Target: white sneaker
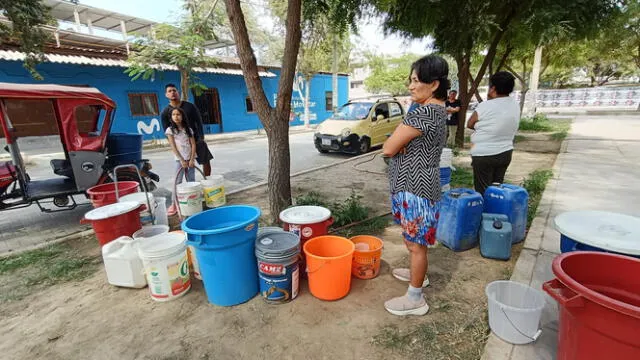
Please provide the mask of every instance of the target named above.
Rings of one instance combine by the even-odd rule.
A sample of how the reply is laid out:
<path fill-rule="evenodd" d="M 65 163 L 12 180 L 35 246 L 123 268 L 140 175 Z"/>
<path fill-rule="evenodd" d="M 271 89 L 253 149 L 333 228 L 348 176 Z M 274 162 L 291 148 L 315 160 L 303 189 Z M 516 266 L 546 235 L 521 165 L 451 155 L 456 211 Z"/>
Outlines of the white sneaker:
<path fill-rule="evenodd" d="M 407 282 L 410 282 L 410 269 L 406 268 L 397 268 L 392 270 L 392 274 L 396 279 Z M 422 284 L 422 288 L 428 287 L 430 284 L 429 278 L 425 276 L 425 278 Z"/>
<path fill-rule="evenodd" d="M 403 296 L 394 298 L 390 300 L 385 302 L 384 306 L 387 311 L 394 315 L 400 316 L 415 315 L 425 315 L 429 311 L 429 307 L 424 298 L 424 296 L 420 296 L 420 301 L 413 301 L 406 294 Z"/>

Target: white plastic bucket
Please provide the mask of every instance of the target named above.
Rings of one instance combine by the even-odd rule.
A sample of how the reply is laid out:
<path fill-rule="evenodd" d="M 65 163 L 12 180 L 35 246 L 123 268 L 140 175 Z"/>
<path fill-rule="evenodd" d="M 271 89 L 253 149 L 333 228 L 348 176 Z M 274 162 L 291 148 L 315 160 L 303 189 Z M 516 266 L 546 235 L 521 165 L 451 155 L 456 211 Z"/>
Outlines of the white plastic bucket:
<path fill-rule="evenodd" d="M 137 240 L 141 240 L 147 238 L 149 238 L 169 232 L 169 226 L 165 225 L 148 225 L 135 232 L 133 235 L 133 239 Z"/>
<path fill-rule="evenodd" d="M 145 238 L 139 242 L 138 251 L 143 262 L 147 281 L 149 288 L 150 294 L 153 300 L 162 302 L 172 300 L 185 294 L 191 287 L 191 282 L 187 254 L 187 248 L 184 235 L 175 233 L 166 233 L 149 238 Z"/>
<path fill-rule="evenodd" d="M 535 341 L 541 333 L 539 326 L 541 314 L 545 304 L 544 294 L 542 292 L 520 283 L 511 281 L 495 281 L 488 284 L 485 290 L 488 300 L 489 325 L 492 331 L 500 338 L 507 342 L 514 344 L 526 344 Z"/>
<path fill-rule="evenodd" d="M 119 202 L 132 201 L 138 202 L 139 204 L 143 205 L 142 210 L 140 213 L 141 223 L 144 227 L 144 225 L 152 224 L 153 219 L 152 214 L 155 214 L 155 210 L 157 206 L 153 194 L 149 193 L 141 192 L 131 194 L 127 195 L 120 198 Z M 152 209 L 148 209 L 147 198 L 147 194 Z"/>
<path fill-rule="evenodd" d="M 448 148 L 443 148 L 440 160 L 440 165 L 438 166 L 442 168 L 445 167 L 451 167 L 452 165 L 453 154 L 452 149 Z"/>
<path fill-rule="evenodd" d="M 177 193 L 178 203 L 180 210 L 182 216 L 191 216 L 196 214 L 202 211 L 202 206 L 203 198 L 202 187 L 199 182 L 185 182 L 177 185 Z"/>
<path fill-rule="evenodd" d="M 226 204 L 226 200 L 224 184 L 224 179 L 222 175 L 211 175 L 208 179 L 202 180 L 200 182 L 203 188 L 204 196 L 205 201 L 208 208 L 214 208 L 222 206 Z"/>

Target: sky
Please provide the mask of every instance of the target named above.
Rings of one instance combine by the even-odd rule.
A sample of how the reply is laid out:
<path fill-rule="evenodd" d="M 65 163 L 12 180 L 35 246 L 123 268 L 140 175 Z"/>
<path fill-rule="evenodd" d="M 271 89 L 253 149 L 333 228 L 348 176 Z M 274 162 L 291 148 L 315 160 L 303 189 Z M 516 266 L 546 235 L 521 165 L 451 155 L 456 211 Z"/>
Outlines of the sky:
<path fill-rule="evenodd" d="M 153 0 L 153 6 L 151 0 L 80 0 L 80 4 L 101 8 L 158 22 L 176 22 L 181 10 L 181 0 Z M 428 50 L 429 40 L 413 41 L 408 42 L 397 36 L 384 36 L 379 20 L 374 19 L 360 24 L 360 36 L 354 36 L 352 40 L 358 48 L 371 50 L 378 54 L 397 56 L 405 53 L 426 54 Z M 241 0 L 253 5 L 257 13 L 261 13 L 259 23 L 264 24 L 268 27 L 272 26 L 273 22 L 268 15 L 268 11 L 263 7 L 258 5 L 263 4 L 262 0 Z"/>

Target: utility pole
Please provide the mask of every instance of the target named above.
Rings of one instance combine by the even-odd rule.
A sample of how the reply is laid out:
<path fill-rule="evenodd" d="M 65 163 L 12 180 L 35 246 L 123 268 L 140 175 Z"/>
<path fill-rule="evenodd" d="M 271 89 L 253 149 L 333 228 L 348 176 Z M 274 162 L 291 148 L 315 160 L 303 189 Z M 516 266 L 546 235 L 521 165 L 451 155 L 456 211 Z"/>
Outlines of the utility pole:
<path fill-rule="evenodd" d="M 332 79 L 332 97 L 333 111 L 336 112 L 338 105 L 338 73 L 337 75 L 338 69 L 338 36 L 334 32 L 333 37 L 333 55 L 332 74 L 333 72 Z"/>

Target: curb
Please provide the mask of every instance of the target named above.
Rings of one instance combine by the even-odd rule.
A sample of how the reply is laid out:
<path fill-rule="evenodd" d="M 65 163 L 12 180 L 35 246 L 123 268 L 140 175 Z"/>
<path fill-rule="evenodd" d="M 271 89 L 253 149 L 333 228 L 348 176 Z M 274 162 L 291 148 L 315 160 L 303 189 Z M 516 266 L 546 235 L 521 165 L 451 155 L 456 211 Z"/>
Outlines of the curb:
<path fill-rule="evenodd" d="M 290 179 L 312 172 L 317 171 L 351 162 L 361 159 L 361 158 L 373 155 L 374 157 L 383 150 L 377 150 L 368 153 L 356 156 L 330 164 L 317 167 L 310 169 L 304 170 L 290 175 Z M 250 190 L 269 184 L 267 180 L 238 189 L 228 192 L 227 191 L 227 195 L 231 195 Z"/>
<path fill-rule="evenodd" d="M 93 234 L 93 229 L 84 230 L 49 241 L 35 245 L 19 249 L 14 251 L 2 253 L 0 255 L 0 259 L 24 253 L 30 251 L 43 248 L 52 245 L 72 240 L 75 240 Z M 330 164 L 317 167 L 301 171 L 290 175 L 290 179 L 312 172 L 321 170 L 332 167 L 351 162 L 356 161 L 364 157 L 373 156 L 375 157 L 382 150 L 378 150 L 343 160 Z M 242 188 L 227 192 L 228 196 L 236 194 L 256 188 L 267 185 L 269 181 L 264 181 Z"/>
<path fill-rule="evenodd" d="M 553 208 L 553 203 L 557 193 L 557 186 L 564 160 L 563 156 L 567 151 L 569 136 L 562 142 L 560 150 L 552 168 L 553 176 L 548 182 L 546 186 L 538 207 L 538 213 L 532 222 L 531 226 L 524 241 L 523 247 L 514 267 L 512 274 L 509 280 L 519 282 L 531 286 L 534 276 L 534 271 L 539 260 L 539 256 L 543 254 L 553 254 L 543 248 L 543 242 L 547 228 Z M 492 332 L 491 332 L 485 345 L 481 360 L 509 360 L 514 358 L 514 352 L 518 345 L 514 345 L 501 340 Z M 521 357 L 515 357 L 521 360 Z"/>
<path fill-rule="evenodd" d="M 31 251 L 72 240 L 76 240 L 93 234 L 93 229 L 87 229 L 89 230 L 84 230 L 74 233 L 58 238 L 35 245 L 30 246 L 13 251 L 0 254 L 0 259 L 18 255 Z"/>

